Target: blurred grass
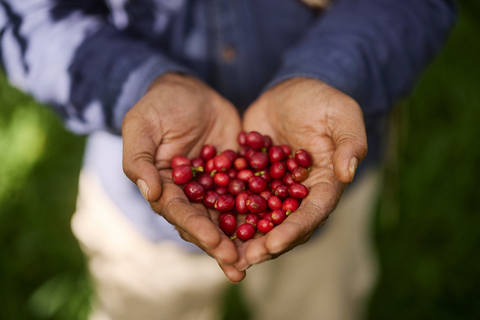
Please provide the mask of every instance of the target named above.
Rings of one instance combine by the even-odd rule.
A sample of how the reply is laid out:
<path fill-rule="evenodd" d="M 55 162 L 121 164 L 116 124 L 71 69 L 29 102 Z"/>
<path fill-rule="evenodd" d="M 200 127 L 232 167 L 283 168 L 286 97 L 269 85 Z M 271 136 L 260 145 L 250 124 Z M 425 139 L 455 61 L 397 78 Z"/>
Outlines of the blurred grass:
<path fill-rule="evenodd" d="M 480 148 L 478 142 L 480 135 L 480 43 L 478 36 L 480 32 L 480 2 L 461 2 L 461 18 L 445 49 L 422 77 L 413 94 L 401 104 L 392 117 L 393 132 L 386 161 L 385 184 L 378 206 L 375 233 L 382 271 L 380 282 L 370 304 L 369 319 L 478 319 L 480 315 L 480 220 Z M 69 223 L 74 209 L 84 138 L 69 134 L 51 111 L 37 104 L 30 98 L 8 86 L 4 77 L 0 74 L 0 296 L 2 308 L 0 319 L 19 320 L 28 319 L 85 320 L 89 309 L 90 288 L 82 255 L 71 233 Z M 225 320 L 248 319 L 236 286 L 232 286 L 225 298 Z"/>

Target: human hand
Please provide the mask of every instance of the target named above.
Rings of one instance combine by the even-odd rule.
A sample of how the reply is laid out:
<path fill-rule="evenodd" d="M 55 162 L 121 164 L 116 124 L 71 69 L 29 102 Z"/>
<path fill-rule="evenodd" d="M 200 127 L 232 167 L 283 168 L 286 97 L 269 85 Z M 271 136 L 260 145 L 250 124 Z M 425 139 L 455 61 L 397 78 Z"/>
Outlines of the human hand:
<path fill-rule="evenodd" d="M 292 214 L 287 219 L 264 236 L 254 238 L 239 246 L 239 259 L 235 265 L 237 269 L 244 270 L 252 265 L 275 258 L 299 245 L 307 242 L 315 230 L 323 225 L 338 202 L 348 183 L 352 181 L 356 168 L 367 154 L 367 142 L 362 112 L 358 104 L 348 96 L 318 80 L 298 77 L 282 82 L 266 92 L 253 103 L 246 111 L 243 122 L 243 131 L 258 131 L 271 137 L 276 144 L 288 144 L 293 150 L 306 149 L 311 155 L 314 162 L 308 178 L 302 183 L 309 188 L 309 195 L 303 200 L 300 208 Z"/>
<path fill-rule="evenodd" d="M 183 239 L 195 244 L 216 260 L 231 282 L 238 282 L 245 276 L 245 272 L 238 271 L 232 264 L 239 258 L 234 244 L 218 227 L 218 210 L 208 210 L 201 204 L 193 204 L 189 202 L 182 189 L 172 181 L 172 172 L 170 168 L 170 161 L 176 155 L 184 155 L 190 158 L 196 157 L 204 144 L 213 144 L 220 150 L 237 149 L 236 137 L 241 128 L 240 118 L 237 111 L 230 103 L 201 81 L 190 76 L 171 73 L 160 77 L 151 85 L 147 93 L 125 116 L 122 127 L 123 145 L 123 169 L 128 178 L 136 183 L 145 198 L 151 205 L 154 211 L 163 217 L 176 228 Z"/>

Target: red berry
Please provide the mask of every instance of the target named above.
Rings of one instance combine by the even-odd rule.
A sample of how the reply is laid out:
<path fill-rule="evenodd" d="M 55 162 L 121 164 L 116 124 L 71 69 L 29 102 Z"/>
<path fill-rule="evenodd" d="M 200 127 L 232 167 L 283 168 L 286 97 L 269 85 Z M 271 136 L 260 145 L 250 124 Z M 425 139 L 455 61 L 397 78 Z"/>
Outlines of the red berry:
<path fill-rule="evenodd" d="M 273 196 L 273 192 L 272 192 L 269 190 L 265 190 L 261 192 L 260 191 L 260 195 L 266 199 L 268 203 L 269 198 L 272 196 Z"/>
<path fill-rule="evenodd" d="M 230 179 L 229 175 L 223 172 L 217 172 L 214 176 L 213 178 L 215 182 L 218 186 L 225 187 L 227 187 L 229 184 L 231 179 Z"/>
<path fill-rule="evenodd" d="M 234 198 L 230 195 L 226 194 L 227 195 L 220 195 L 217 199 L 214 206 L 215 208 L 216 209 L 221 212 L 226 212 L 230 211 L 234 208 L 235 204 L 235 202 Z"/>
<path fill-rule="evenodd" d="M 244 191 L 245 191 L 246 187 L 246 185 L 244 181 L 240 179 L 236 178 L 231 180 L 228 186 L 228 191 L 231 195 L 235 196 L 239 194 Z"/>
<path fill-rule="evenodd" d="M 272 179 L 280 179 L 285 175 L 286 169 L 285 164 L 281 162 L 275 162 L 270 166 L 269 173 Z"/>
<path fill-rule="evenodd" d="M 205 167 L 205 162 L 202 158 L 198 157 L 191 160 L 191 166 L 195 167 L 196 168 L 203 167 L 201 168 Z"/>
<path fill-rule="evenodd" d="M 271 180 L 270 174 L 268 172 L 267 168 L 264 168 L 266 169 L 255 173 L 254 175 L 262 178 L 267 181 L 268 184 Z"/>
<path fill-rule="evenodd" d="M 295 160 L 294 158 L 288 158 L 286 161 L 286 165 L 288 170 L 291 171 L 293 171 L 297 166 L 298 168 L 298 165 Z"/>
<path fill-rule="evenodd" d="M 266 219 L 273 222 L 272 217 L 272 212 L 268 212 L 264 215 L 264 219 Z"/>
<path fill-rule="evenodd" d="M 225 216 L 220 220 L 219 221 L 219 226 L 222 231 L 228 236 L 232 236 L 235 232 L 237 225 L 237 221 L 234 215 L 230 214 Z"/>
<path fill-rule="evenodd" d="M 205 172 L 210 173 L 214 170 L 215 170 L 214 163 L 213 164 L 213 159 L 210 159 L 206 161 L 205 166 Z"/>
<path fill-rule="evenodd" d="M 251 212 L 255 213 L 259 213 L 265 211 L 267 208 L 267 201 L 262 196 L 254 194 L 249 196 L 246 201 L 246 205 L 250 211 Z"/>
<path fill-rule="evenodd" d="M 292 152 L 290 147 L 287 145 L 281 145 L 282 148 L 284 152 L 285 156 L 285 157 L 289 157 L 290 156 Z"/>
<path fill-rule="evenodd" d="M 246 136 L 247 134 L 243 131 L 239 133 L 237 137 L 238 142 L 240 146 L 244 146 L 246 142 Z"/>
<path fill-rule="evenodd" d="M 237 228 L 236 233 L 236 237 L 241 240 L 244 241 L 246 241 L 252 238 L 255 234 L 255 229 L 252 225 L 248 223 L 244 223 Z"/>
<path fill-rule="evenodd" d="M 251 156 L 257 152 L 256 150 L 249 148 L 246 152 L 244 156 L 245 159 L 247 159 L 247 161 L 250 161 Z"/>
<path fill-rule="evenodd" d="M 217 186 L 214 189 L 214 191 L 218 193 L 220 195 L 227 195 L 228 193 L 228 189 L 227 187 Z"/>
<path fill-rule="evenodd" d="M 263 136 L 259 133 L 255 131 L 250 131 L 246 136 L 245 140 L 245 144 L 250 148 L 255 150 L 259 150 L 263 148 L 264 148 L 265 145 Z"/>
<path fill-rule="evenodd" d="M 201 158 L 206 161 L 213 158 L 216 154 L 216 149 L 214 146 L 210 145 L 204 145 L 201 150 L 200 155 Z"/>
<path fill-rule="evenodd" d="M 214 188 L 214 181 L 212 177 L 208 174 L 204 173 L 197 176 L 196 181 L 200 184 L 206 189 L 204 190 L 210 190 Z"/>
<path fill-rule="evenodd" d="M 292 177 L 292 174 L 290 173 L 288 173 L 283 176 L 282 181 L 283 181 L 285 185 L 289 186 L 293 184 L 294 182 L 295 184 L 295 182 Z"/>
<path fill-rule="evenodd" d="M 269 149 L 268 150 L 268 154 L 270 162 L 273 163 L 282 161 L 285 157 L 285 154 L 283 148 L 279 146 L 273 146 Z"/>
<path fill-rule="evenodd" d="M 257 222 L 257 230 L 260 232 L 265 234 L 272 230 L 274 227 L 274 223 L 271 221 L 267 219 L 262 219 Z"/>
<path fill-rule="evenodd" d="M 256 152 L 250 157 L 249 162 L 250 166 L 255 169 L 257 170 L 261 170 L 265 168 L 268 164 L 269 159 L 267 154 L 263 152 Z"/>
<path fill-rule="evenodd" d="M 225 217 L 230 215 L 234 216 L 235 215 L 231 212 L 223 212 L 219 214 L 218 217 L 218 221 L 222 220 Z"/>
<path fill-rule="evenodd" d="M 233 169 L 235 168 L 230 168 L 230 169 L 226 171 L 226 172 L 231 179 L 232 179 L 236 178 L 237 174 L 237 170 Z"/>
<path fill-rule="evenodd" d="M 262 178 L 257 176 L 252 176 L 248 181 L 249 189 L 253 192 L 258 194 L 259 193 L 267 189 L 268 184 L 266 180 Z"/>
<path fill-rule="evenodd" d="M 309 153 L 306 151 L 302 149 L 295 151 L 295 160 L 299 166 L 303 166 L 303 167 L 307 168 L 311 167 L 312 163 L 312 159 Z"/>
<path fill-rule="evenodd" d="M 246 159 L 242 157 L 238 157 L 240 158 L 235 159 L 234 164 L 234 168 L 239 171 L 243 170 L 248 168 L 248 163 Z"/>
<path fill-rule="evenodd" d="M 171 160 L 171 168 L 174 169 L 179 166 L 181 165 L 185 165 L 190 166 L 192 165 L 190 160 L 186 157 L 182 155 L 176 155 L 178 156 L 174 156 Z"/>
<path fill-rule="evenodd" d="M 272 211 L 271 216 L 273 222 L 277 225 L 281 224 L 286 218 L 287 216 L 287 211 L 282 209 L 276 209 Z"/>
<path fill-rule="evenodd" d="M 248 213 L 245 218 L 245 222 L 250 224 L 256 227 L 257 223 L 259 220 L 259 216 L 257 214 L 253 213 Z"/>
<path fill-rule="evenodd" d="M 216 192 L 211 190 L 206 191 L 206 192 L 202 202 L 207 208 L 214 209 L 214 207 L 216 200 L 220 195 Z"/>
<path fill-rule="evenodd" d="M 246 204 L 246 201 L 247 199 L 250 195 L 246 192 L 242 192 L 236 196 L 235 201 L 235 207 L 236 211 L 240 214 L 247 214 L 250 212 Z"/>
<path fill-rule="evenodd" d="M 237 174 L 237 178 L 238 178 L 244 181 L 248 182 L 250 178 L 254 176 L 254 174 L 252 170 L 248 169 L 246 169 L 239 171 Z"/>
<path fill-rule="evenodd" d="M 306 197 L 308 194 L 308 189 L 303 185 L 299 183 L 294 183 L 288 187 L 288 193 L 289 193 L 291 197 L 298 199 L 302 199 Z"/>
<path fill-rule="evenodd" d="M 288 198 L 284 200 L 281 207 L 284 211 L 285 210 L 293 212 L 297 210 L 300 204 L 298 200 L 294 198 Z"/>
<path fill-rule="evenodd" d="M 275 196 L 279 197 L 281 200 L 285 200 L 289 195 L 288 190 L 289 187 L 285 185 L 280 185 L 276 187 L 274 191 Z"/>
<path fill-rule="evenodd" d="M 202 202 L 203 199 L 205 194 L 205 190 L 198 182 L 194 181 L 189 181 L 184 187 L 184 192 L 189 200 L 196 203 Z"/>
<path fill-rule="evenodd" d="M 307 169 L 301 166 L 296 167 L 291 173 L 292 180 L 298 183 L 303 181 L 307 179 L 309 173 Z"/>
<path fill-rule="evenodd" d="M 238 154 L 234 151 L 229 149 L 226 150 L 221 153 L 224 154 L 230 159 L 232 163 L 238 158 Z"/>
<path fill-rule="evenodd" d="M 265 135 L 263 136 L 264 144 L 264 149 L 265 147 L 268 151 L 268 149 L 271 148 L 271 147 L 273 143 L 271 137 L 267 135 Z"/>
<path fill-rule="evenodd" d="M 267 202 L 270 209 L 273 210 L 282 208 L 282 202 L 280 198 L 276 196 L 271 196 L 268 200 Z"/>
<path fill-rule="evenodd" d="M 248 150 L 250 150 L 247 146 L 243 145 L 240 146 L 239 155 L 241 157 L 245 157 L 246 154 Z"/>
<path fill-rule="evenodd" d="M 227 171 L 231 166 L 232 162 L 228 156 L 224 154 L 219 154 L 215 156 L 214 155 L 213 162 L 215 170 L 220 171 L 218 172 Z"/>
<path fill-rule="evenodd" d="M 172 178 L 175 183 L 179 185 L 185 184 L 193 178 L 193 174 L 192 169 L 189 165 L 180 165 L 173 169 L 172 174 Z"/>
<path fill-rule="evenodd" d="M 274 192 L 276 187 L 280 185 L 284 185 L 283 181 L 281 180 L 275 180 L 273 181 L 272 181 L 271 185 L 270 185 L 272 193 L 273 192 Z"/>
<path fill-rule="evenodd" d="M 263 211 L 265 212 L 257 213 L 257 214 L 259 218 L 260 219 L 264 219 L 267 214 L 269 211 Z"/>

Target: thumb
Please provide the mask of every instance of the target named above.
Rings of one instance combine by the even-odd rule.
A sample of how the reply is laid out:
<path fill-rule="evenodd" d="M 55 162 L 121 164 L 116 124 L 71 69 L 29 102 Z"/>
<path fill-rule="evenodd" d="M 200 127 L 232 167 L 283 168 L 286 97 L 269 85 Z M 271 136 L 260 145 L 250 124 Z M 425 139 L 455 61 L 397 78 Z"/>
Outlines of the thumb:
<path fill-rule="evenodd" d="M 348 183 L 352 181 L 354 177 L 356 169 L 359 164 L 365 157 L 368 151 L 367 140 L 363 118 L 361 114 L 359 116 L 339 124 L 332 133 L 332 138 L 336 148 L 333 159 L 334 173 L 338 180 L 344 183 Z"/>
<path fill-rule="evenodd" d="M 125 120 L 122 128 L 123 144 L 123 168 L 124 172 L 129 179 L 136 184 L 145 199 L 150 202 L 156 201 L 160 198 L 162 191 L 160 175 L 158 170 L 155 166 L 155 156 L 159 143 L 160 139 L 154 139 L 151 133 L 148 132 L 148 128 L 134 120 L 129 122 Z"/>

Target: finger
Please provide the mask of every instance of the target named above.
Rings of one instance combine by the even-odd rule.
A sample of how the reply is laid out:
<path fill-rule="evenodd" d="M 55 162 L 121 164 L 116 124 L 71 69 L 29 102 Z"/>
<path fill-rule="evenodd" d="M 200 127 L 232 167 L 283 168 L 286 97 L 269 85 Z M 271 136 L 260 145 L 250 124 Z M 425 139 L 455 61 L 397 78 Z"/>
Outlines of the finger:
<path fill-rule="evenodd" d="M 358 107 L 353 109 L 357 112 L 352 112 L 341 121 L 330 121 L 329 126 L 334 129 L 331 132 L 333 141 L 336 148 L 333 159 L 333 165 L 335 174 L 338 180 L 344 183 L 348 183 L 353 180 L 357 167 L 361 161 L 365 158 L 368 150 L 366 133 L 362 114 Z"/>
<path fill-rule="evenodd" d="M 223 265 L 219 263 L 219 265 L 222 270 L 225 274 L 228 279 L 231 283 L 236 284 L 243 280 L 246 276 L 246 272 L 237 270 L 234 266 L 231 266 Z"/>
<path fill-rule="evenodd" d="M 334 209 L 339 200 L 345 185 L 339 182 L 330 182 L 324 181 L 315 185 L 311 188 L 308 196 L 304 199 L 300 208 L 289 216 L 284 222 L 273 229 L 260 241 L 256 241 L 251 243 L 248 248 L 245 256 L 249 264 L 257 264 L 266 260 L 275 258 L 301 244 L 307 242 L 314 231 L 325 223 L 329 215 Z"/>
<path fill-rule="evenodd" d="M 123 146 L 123 170 L 127 177 L 138 186 L 145 199 L 150 202 L 156 201 L 160 198 L 162 191 L 160 177 L 157 169 L 155 166 L 155 155 L 161 140 L 160 136 L 154 137 L 154 134 L 158 135 L 158 131 L 151 131 L 149 126 L 144 123 L 141 118 L 137 118 L 133 113 L 129 113 L 125 118 L 122 128 Z"/>

